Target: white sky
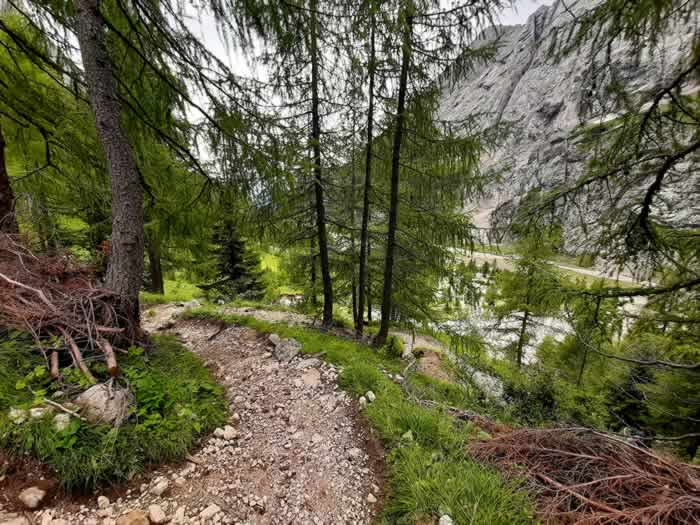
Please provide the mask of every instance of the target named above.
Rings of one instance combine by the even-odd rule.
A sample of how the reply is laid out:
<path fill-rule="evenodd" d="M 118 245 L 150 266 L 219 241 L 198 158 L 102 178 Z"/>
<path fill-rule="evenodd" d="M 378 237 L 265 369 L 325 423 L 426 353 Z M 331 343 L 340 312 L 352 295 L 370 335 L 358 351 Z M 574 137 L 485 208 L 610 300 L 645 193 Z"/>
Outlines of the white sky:
<path fill-rule="evenodd" d="M 195 16 L 187 23 L 191 31 L 203 41 L 210 50 L 230 67 L 235 73 L 243 75 L 251 75 L 249 66 L 244 58 L 234 50 L 227 49 L 219 35 L 213 17 L 209 15 L 202 15 L 201 17 Z M 514 7 L 503 11 L 499 21 L 504 25 L 524 24 L 528 17 L 540 7 L 544 5 L 551 5 L 552 0 L 514 0 Z"/>
<path fill-rule="evenodd" d="M 537 10 L 540 6 L 552 4 L 552 0 L 515 0 L 513 9 L 509 9 L 503 12 L 501 19 L 502 24 L 507 25 L 523 24 L 532 13 Z"/>

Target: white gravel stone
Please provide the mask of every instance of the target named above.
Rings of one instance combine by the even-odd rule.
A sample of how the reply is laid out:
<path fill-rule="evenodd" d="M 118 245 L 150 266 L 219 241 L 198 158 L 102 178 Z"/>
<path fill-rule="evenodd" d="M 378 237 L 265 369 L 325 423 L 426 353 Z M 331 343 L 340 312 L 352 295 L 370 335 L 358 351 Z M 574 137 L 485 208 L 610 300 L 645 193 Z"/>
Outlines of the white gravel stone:
<path fill-rule="evenodd" d="M 446 514 L 441 516 L 439 521 L 439 525 L 453 525 L 453 521 L 451 517 Z"/>
<path fill-rule="evenodd" d="M 162 524 L 168 521 L 167 517 L 165 513 L 160 505 L 153 504 L 148 507 L 149 512 L 148 516 L 151 523 L 154 524 Z"/>
<path fill-rule="evenodd" d="M 19 495 L 19 500 L 29 509 L 34 509 L 38 507 L 46 495 L 46 491 L 38 487 L 34 486 L 23 490 Z"/>

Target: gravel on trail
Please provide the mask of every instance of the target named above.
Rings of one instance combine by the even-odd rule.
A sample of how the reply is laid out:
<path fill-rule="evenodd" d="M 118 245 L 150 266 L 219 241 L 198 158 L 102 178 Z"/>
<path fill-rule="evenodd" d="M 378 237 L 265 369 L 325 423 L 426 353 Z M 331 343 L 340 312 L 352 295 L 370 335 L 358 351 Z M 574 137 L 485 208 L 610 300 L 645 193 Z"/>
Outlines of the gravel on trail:
<path fill-rule="evenodd" d="M 176 335 L 194 352 L 199 355 L 225 388 L 230 410 L 228 423 L 214 432 L 183 464 L 164 466 L 141 476 L 119 492 L 109 491 L 76 501 L 69 498 L 54 498 L 50 507 L 18 514 L 0 513 L 0 524 L 85 525 L 133 525 L 155 523 L 190 524 L 301 525 L 369 524 L 380 510 L 383 499 L 384 454 L 379 440 L 373 436 L 358 409 L 358 403 L 337 387 L 338 368 L 317 359 L 297 355 L 288 362 L 276 360 L 271 339 L 248 328 L 230 326 L 223 329 L 217 323 L 195 320 L 173 322 L 168 319 L 177 310 L 164 305 L 144 317 L 144 324 L 151 329 L 160 327 Z"/>

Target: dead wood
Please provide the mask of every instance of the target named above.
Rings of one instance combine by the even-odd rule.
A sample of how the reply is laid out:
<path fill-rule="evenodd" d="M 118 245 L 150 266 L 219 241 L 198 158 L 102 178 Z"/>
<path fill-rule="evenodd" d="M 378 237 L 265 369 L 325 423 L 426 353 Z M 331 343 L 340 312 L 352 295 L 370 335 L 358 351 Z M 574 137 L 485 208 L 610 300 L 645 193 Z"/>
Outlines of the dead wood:
<path fill-rule="evenodd" d="M 483 462 L 495 465 L 516 476 L 525 478 L 538 495 L 542 517 L 549 523 L 600 525 L 606 524 L 683 525 L 700 523 L 700 478 L 696 469 L 615 437 L 583 428 L 558 428 L 517 430 L 486 441 L 474 443 L 469 448 L 470 454 Z"/>
<path fill-rule="evenodd" d="M 105 360 L 110 376 L 119 373 L 116 356 L 117 345 L 129 346 L 142 340 L 143 334 L 136 320 L 124 313 L 129 310 L 121 308 L 121 297 L 95 284 L 93 271 L 89 266 L 78 262 L 66 253 L 47 256 L 37 256 L 22 244 L 17 235 L 1 234 L 0 239 L 0 325 L 14 329 L 28 331 L 48 358 L 47 365 L 53 377 L 58 377 L 60 352 L 70 355 L 75 366 L 89 378 L 93 378 L 86 361 L 96 359 Z"/>

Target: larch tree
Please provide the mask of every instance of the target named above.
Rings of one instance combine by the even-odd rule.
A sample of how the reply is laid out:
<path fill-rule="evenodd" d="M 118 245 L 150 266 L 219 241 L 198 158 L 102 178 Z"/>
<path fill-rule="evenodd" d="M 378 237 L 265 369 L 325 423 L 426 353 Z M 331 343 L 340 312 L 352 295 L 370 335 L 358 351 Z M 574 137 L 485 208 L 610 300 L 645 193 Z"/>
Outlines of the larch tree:
<path fill-rule="evenodd" d="M 4 136 L 2 132 L 2 128 L 0 125 L 0 232 L 13 234 L 19 231 L 15 215 L 15 199 L 6 163 L 5 151 L 6 145 Z"/>
<path fill-rule="evenodd" d="M 369 232 L 372 180 L 373 151 L 375 108 L 375 84 L 377 64 L 377 58 L 376 45 L 377 7 L 373 1 L 368 1 L 366 5 L 367 14 L 366 19 L 369 26 L 367 65 L 367 114 L 365 152 L 365 169 L 362 190 L 362 204 L 358 280 L 358 290 L 356 322 L 356 333 L 361 338 L 364 328 L 364 308 L 367 301 L 368 283 Z M 372 307 L 368 306 L 368 313 Z"/>
<path fill-rule="evenodd" d="M 406 0 L 398 3 L 398 11 L 393 29 L 396 36 L 394 46 L 400 58 L 397 69 L 395 106 L 391 109 L 394 118 L 391 126 L 392 142 L 388 226 L 386 242 L 380 330 L 375 338 L 375 345 L 383 345 L 387 338 L 392 317 L 398 228 L 401 184 L 401 172 L 406 170 L 402 150 L 405 141 L 407 114 L 413 108 L 434 112 L 436 108 L 435 100 L 437 93 L 435 89 L 439 82 L 434 79 L 449 70 L 455 78 L 467 71 L 475 62 L 488 59 L 494 50 L 488 46 L 473 47 L 472 43 L 482 28 L 488 24 L 493 25 L 494 15 L 505 3 L 498 0 L 460 3 L 448 9 L 444 9 L 440 2 L 427 0 L 423 1 Z M 457 157 L 474 159 L 465 151 L 476 144 L 463 142 L 464 149 L 452 152 Z M 478 171 L 478 163 L 467 162 L 472 171 Z M 465 179 L 469 179 L 470 170 L 464 170 Z M 471 152 L 478 154 L 479 147 L 473 147 Z M 432 104 L 422 100 L 432 98 Z"/>
<path fill-rule="evenodd" d="M 254 2 L 241 0 L 229 2 L 221 13 L 221 19 L 228 20 L 230 29 L 248 34 L 253 33 L 263 41 L 264 49 L 258 58 L 267 67 L 270 74 L 269 82 L 275 95 L 278 110 L 277 125 L 280 134 L 299 139 L 301 129 L 306 131 L 307 140 L 303 147 L 298 147 L 295 158 L 286 158 L 288 170 L 297 173 L 296 186 L 306 193 L 307 172 L 311 172 L 310 187 L 314 230 L 313 239 L 307 239 L 314 248 L 311 261 L 318 260 L 323 294 L 322 326 L 329 327 L 333 322 L 334 288 L 331 266 L 328 206 L 328 182 L 331 165 L 335 163 L 334 154 L 328 144 L 332 139 L 324 128 L 324 121 L 338 109 L 333 101 L 336 91 L 342 88 L 335 78 L 331 81 L 330 74 L 335 73 L 342 77 L 343 72 L 336 64 L 343 32 L 340 28 L 343 22 L 342 2 L 310 0 L 298 3 Z M 290 213 L 297 217 L 305 213 L 303 208 L 308 198 L 299 198 L 300 205 Z M 284 196 L 287 207 L 295 198 L 288 193 Z M 311 275 L 315 276 L 315 265 L 311 263 Z M 302 169 L 307 164 L 310 170 Z"/>
<path fill-rule="evenodd" d="M 127 135 L 121 124 L 121 107 L 117 94 L 117 86 L 112 66 L 112 60 L 105 43 L 106 26 L 101 14 L 99 0 L 78 0 L 76 10 L 77 30 L 85 76 L 99 140 L 106 158 L 110 176 L 112 200 L 112 230 L 110 256 L 105 285 L 122 297 L 126 314 L 135 319 L 139 319 L 139 293 L 142 281 L 144 262 L 144 209 L 143 205 L 144 191 L 132 148 Z"/>

